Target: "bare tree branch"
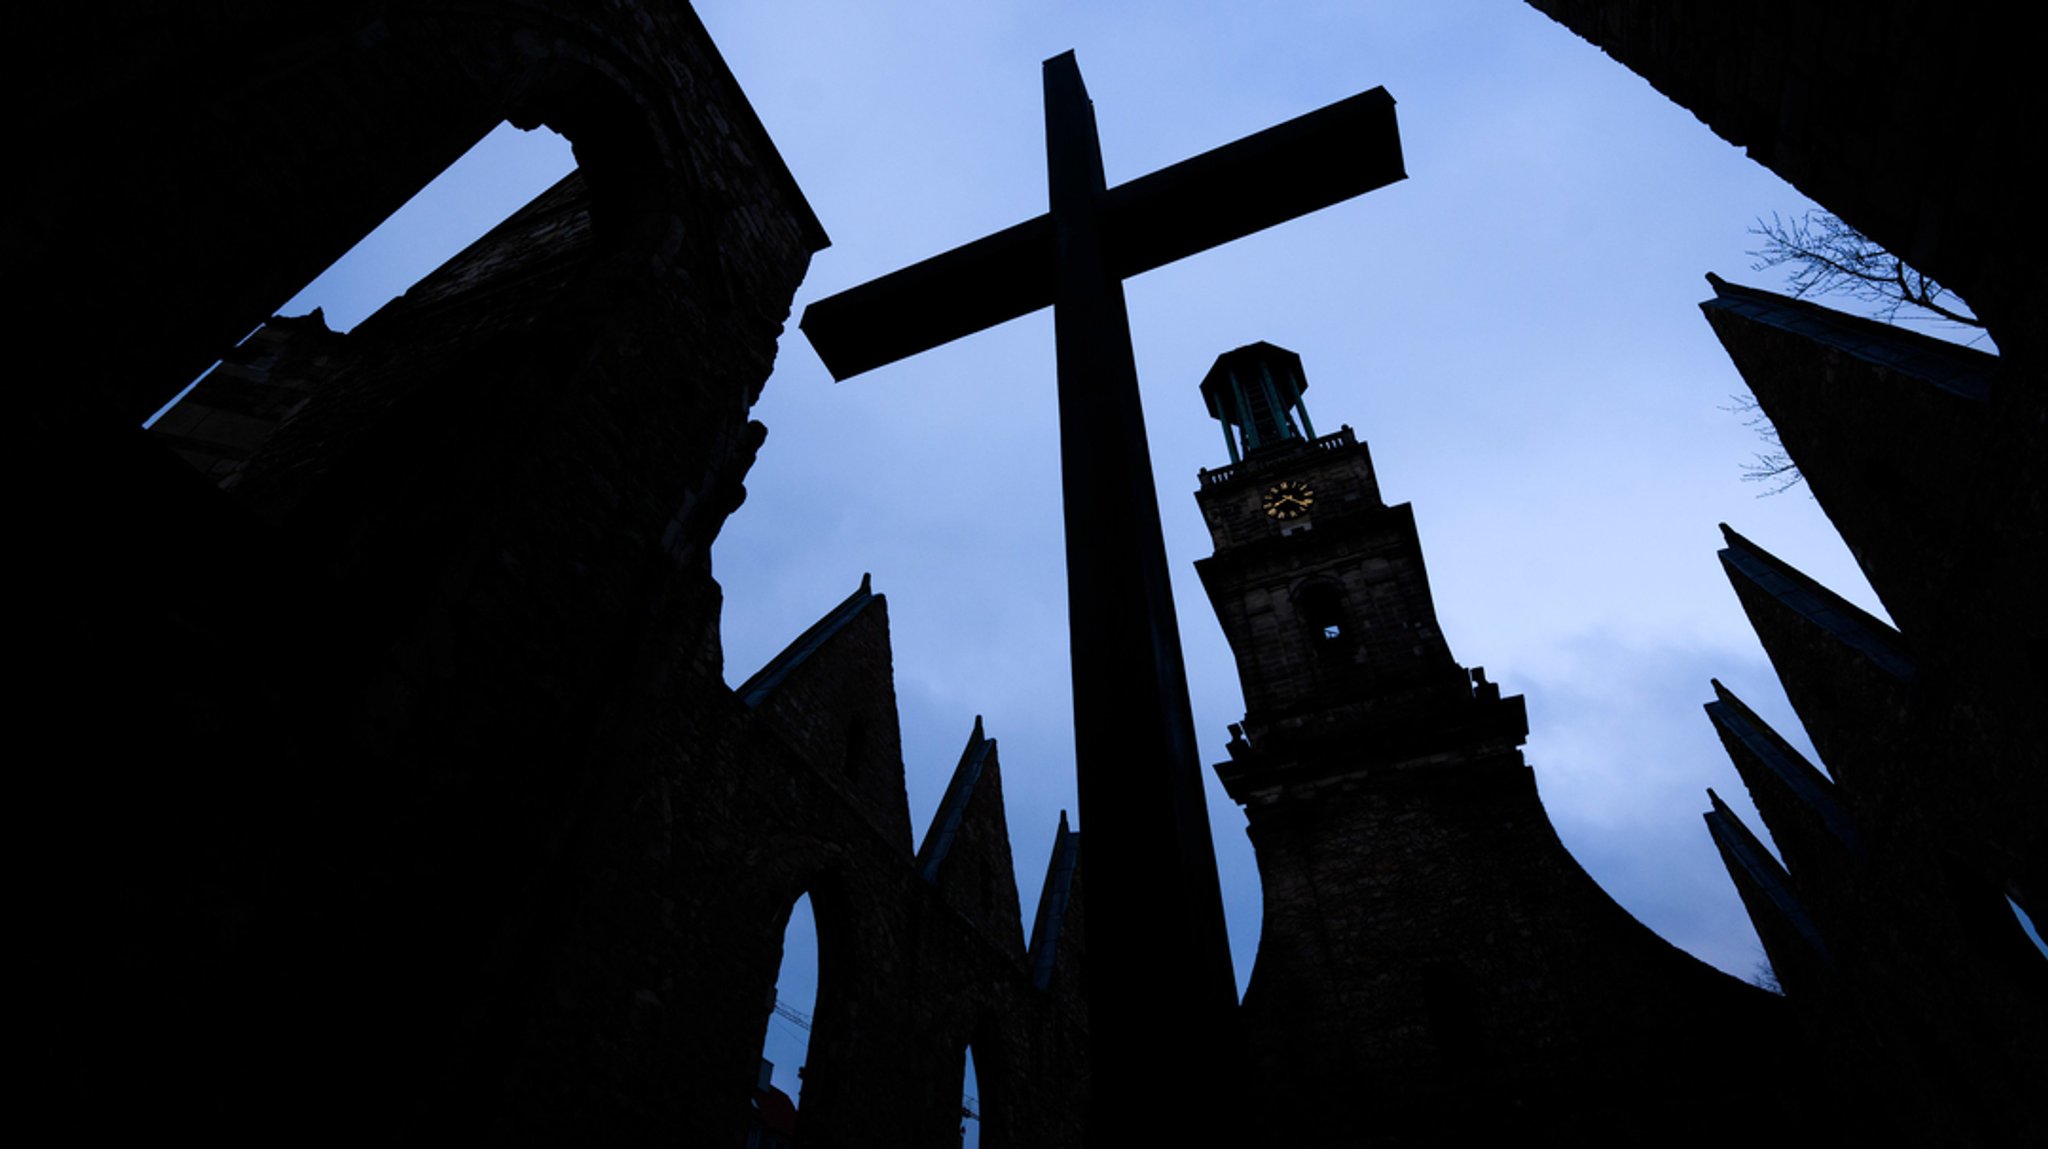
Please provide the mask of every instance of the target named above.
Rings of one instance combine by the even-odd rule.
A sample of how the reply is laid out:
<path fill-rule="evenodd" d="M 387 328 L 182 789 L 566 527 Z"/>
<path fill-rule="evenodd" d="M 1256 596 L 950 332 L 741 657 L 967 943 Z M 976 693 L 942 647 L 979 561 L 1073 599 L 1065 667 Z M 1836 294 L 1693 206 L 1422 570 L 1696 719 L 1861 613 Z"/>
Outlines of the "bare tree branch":
<path fill-rule="evenodd" d="M 1947 290 L 1834 215 L 1823 211 L 1810 211 L 1787 221 L 1774 212 L 1768 222 L 1760 219 L 1749 231 L 1763 240 L 1761 247 L 1748 253 L 1756 258 L 1752 271 L 1790 267 L 1787 287 L 1793 298 L 1832 294 L 1843 295 L 1873 306 L 1877 318 L 1896 323 L 1899 309 L 1908 305 L 1948 322 L 1982 330 L 1984 323 L 1959 305 Z"/>
<path fill-rule="evenodd" d="M 1730 405 L 1722 409 L 1741 416 L 1745 426 L 1754 430 L 1773 450 L 1756 454 L 1743 468 L 1742 481 L 1770 484 L 1758 497 L 1780 494 L 1801 484 L 1803 477 L 1796 465 L 1783 450 L 1778 433 L 1752 395 L 1730 395 Z"/>
<path fill-rule="evenodd" d="M 1872 317 L 1897 324 L 1901 307 L 1909 307 L 1927 317 L 1982 331 L 1986 325 L 1940 285 L 1833 214 L 1815 210 L 1788 220 L 1773 212 L 1768 222 L 1760 218 L 1748 231 L 1762 240 L 1761 247 L 1748 253 L 1756 259 L 1751 270 L 1787 269 L 1786 287 L 1790 296 L 1841 295 L 1870 306 Z M 1769 484 L 1763 495 L 1776 495 L 1802 483 L 1804 477 L 1782 448 L 1777 432 L 1752 396 L 1734 396 L 1730 408 L 1773 449 L 1758 453 L 1743 469 L 1743 481 Z"/>

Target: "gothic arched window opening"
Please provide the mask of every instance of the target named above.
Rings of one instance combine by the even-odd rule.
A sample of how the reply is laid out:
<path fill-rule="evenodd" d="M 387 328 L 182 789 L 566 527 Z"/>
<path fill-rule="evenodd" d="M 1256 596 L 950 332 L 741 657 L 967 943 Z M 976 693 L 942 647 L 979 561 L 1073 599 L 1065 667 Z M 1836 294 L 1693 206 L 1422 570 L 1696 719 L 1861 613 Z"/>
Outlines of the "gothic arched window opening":
<path fill-rule="evenodd" d="M 772 1064 L 772 1086 L 801 1105 L 802 1070 L 808 1059 L 812 1022 L 817 1003 L 819 978 L 819 939 L 811 898 L 808 893 L 799 895 L 790 909 L 782 940 L 780 965 L 773 991 L 760 1059 Z"/>
<path fill-rule="evenodd" d="M 973 1047 L 971 1043 L 964 1050 L 962 1093 L 960 1108 L 960 1143 L 963 1149 L 979 1149 L 982 1143 L 982 1102 L 979 1095 L 979 1086 Z"/>

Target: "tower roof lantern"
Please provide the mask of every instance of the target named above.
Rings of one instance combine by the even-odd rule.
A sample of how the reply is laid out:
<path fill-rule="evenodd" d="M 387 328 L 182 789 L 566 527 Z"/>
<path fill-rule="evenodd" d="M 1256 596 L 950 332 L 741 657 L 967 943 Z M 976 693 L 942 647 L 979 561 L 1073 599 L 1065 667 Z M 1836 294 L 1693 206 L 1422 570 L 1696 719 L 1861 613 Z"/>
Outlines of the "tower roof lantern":
<path fill-rule="evenodd" d="M 1202 381 L 1200 388 L 1210 415 L 1222 422 L 1232 463 L 1254 452 L 1298 444 L 1316 438 L 1302 396 L 1308 386 L 1299 355 L 1292 351 L 1261 340 L 1221 354 Z"/>

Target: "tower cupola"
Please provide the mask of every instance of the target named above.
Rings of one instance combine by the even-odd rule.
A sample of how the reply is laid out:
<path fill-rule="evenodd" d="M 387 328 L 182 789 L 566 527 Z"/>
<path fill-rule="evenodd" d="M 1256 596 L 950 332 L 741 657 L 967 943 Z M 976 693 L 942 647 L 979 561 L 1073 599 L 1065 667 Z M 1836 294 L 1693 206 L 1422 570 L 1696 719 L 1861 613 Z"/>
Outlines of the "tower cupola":
<path fill-rule="evenodd" d="M 1203 380 L 1200 388 L 1210 414 L 1222 424 L 1231 462 L 1280 448 L 1298 446 L 1316 438 L 1302 395 L 1308 387 L 1298 354 L 1261 340 L 1220 355 Z"/>

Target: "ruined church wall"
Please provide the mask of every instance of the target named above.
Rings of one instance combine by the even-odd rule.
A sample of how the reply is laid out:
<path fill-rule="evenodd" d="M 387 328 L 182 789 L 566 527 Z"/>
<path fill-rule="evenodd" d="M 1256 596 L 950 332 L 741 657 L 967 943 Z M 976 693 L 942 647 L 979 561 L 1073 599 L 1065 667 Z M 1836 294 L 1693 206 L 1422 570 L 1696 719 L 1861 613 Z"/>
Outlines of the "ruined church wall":
<path fill-rule="evenodd" d="M 13 265 L 25 281 L 42 284 L 20 316 L 21 330 L 49 337 L 32 352 L 61 365 L 69 348 L 94 346 L 100 367 L 69 386 L 96 392 L 139 422 L 500 121 L 549 122 L 586 149 L 586 166 L 630 152 L 633 146 L 602 137 L 622 121 L 605 105 L 630 105 L 669 172 L 687 169 L 677 152 L 692 150 L 698 166 L 726 165 L 741 186 L 765 173 L 786 194 L 795 189 L 780 161 L 752 146 L 763 136 L 692 11 L 679 0 L 514 0 L 482 6 L 435 0 L 395 6 L 363 0 L 318 0 L 290 5 L 239 3 L 121 10 L 69 5 L 37 14 L 18 83 L 37 113 L 23 117 L 25 154 L 59 158 L 15 190 L 24 227 Z M 103 297 L 111 277 L 127 297 L 148 302 L 128 315 L 129 339 L 93 340 L 94 317 L 78 302 Z M 794 222 L 818 234 L 807 208 Z"/>
<path fill-rule="evenodd" d="M 191 75 L 161 91 L 164 146 L 96 149 L 61 174 L 24 268 L 51 270 L 50 295 L 91 268 L 132 268 L 139 291 L 172 264 L 181 275 L 84 371 L 37 396 L 35 451 L 79 476 L 39 501 L 25 528 L 46 563 L 32 592 L 44 611 L 22 649 L 48 676 L 25 702 L 54 728 L 74 731 L 83 769 L 48 772 L 26 796 L 43 815 L 25 843 L 59 872 L 31 901 L 45 1001 L 31 1025 L 68 1126 L 122 1139 L 176 1127 L 231 1143 L 317 1136 L 469 1140 L 533 1051 L 522 1036 L 535 972 L 559 960 L 592 831 L 611 824 L 654 713 L 707 705 L 720 662 L 707 553 L 761 436 L 745 415 L 767 374 L 791 293 L 823 234 L 684 5 L 500 5 L 488 16 L 437 5 L 225 9 L 95 31 L 110 59 L 154 54 Z M 588 226 L 537 277 L 499 238 L 458 263 L 477 275 L 365 325 L 257 445 L 232 495 L 133 426 L 133 406 L 175 390 L 187 365 L 215 354 L 504 115 L 560 124 L 578 145 L 590 183 Z M 639 1086 L 616 1060 L 596 1059 L 561 1095 L 631 1110 Z M 140 99 L 144 83 L 124 75 L 60 78 L 94 108 Z M 591 1008 L 585 1038 L 621 1044 L 630 1017 Z M 42 348 L 86 346 L 53 316 Z M 165 163 L 147 179 L 124 179 L 129 161 Z M 138 588 L 125 598 L 104 593 L 110 575 Z"/>
<path fill-rule="evenodd" d="M 707 680 L 649 727 L 644 758 L 625 772 L 584 840 L 544 969 L 531 979 L 522 1012 L 522 1061 L 502 1097 L 505 1139 L 540 1145 L 590 1137 L 590 1121 L 606 1122 L 600 1140 L 636 1143 L 684 1129 L 706 1144 L 737 1143 L 770 1010 L 790 905 L 808 893 L 818 931 L 818 991 L 812 1029 L 800 1096 L 799 1135 L 819 1146 L 950 1146 L 958 1144 L 961 1075 L 967 1045 L 975 1046 L 986 1145 L 1076 1145 L 1085 1075 L 1084 1033 L 1071 987 L 1033 988 L 1021 946 L 993 945 L 986 925 L 962 913 L 914 867 L 907 840 L 878 819 L 870 788 L 851 783 L 838 741 L 815 736 L 860 722 L 878 736 L 864 767 L 902 791 L 901 754 L 883 740 L 896 727 L 885 604 L 876 598 L 797 666 L 760 705 L 751 708 Z M 606 1094 L 623 1083 L 634 1104 L 614 1105 Z M 1015 885 L 1007 864 L 993 880 Z"/>
<path fill-rule="evenodd" d="M 335 1039 L 377 1026 L 424 1042 L 383 1056 L 383 1077 L 348 1081 L 379 1106 L 409 1094 L 395 1116 L 418 1136 L 532 1144 L 653 1142 L 681 1135 L 738 1143 L 791 902 L 812 894 L 827 967 L 804 1098 L 806 1132 L 819 1145 L 949 1145 L 956 1141 L 963 1050 L 976 1043 L 990 1144 L 1073 1144 L 1085 1077 L 1082 1030 L 1071 987 L 1033 988 L 1020 944 L 993 945 L 994 923 L 964 915 L 913 870 L 884 604 L 876 598 L 751 708 L 727 691 L 716 639 L 718 594 L 700 551 L 732 502 L 755 436 L 727 454 L 675 518 L 659 563 L 633 561 L 630 494 L 664 472 L 620 455 L 629 436 L 674 443 L 648 431 L 696 417 L 696 389 L 667 370 L 658 325 L 588 332 L 584 299 L 605 299 L 607 319 L 633 302 L 632 284 L 609 280 L 588 228 L 555 222 L 588 214 L 572 178 L 351 335 L 353 358 L 267 442 L 237 495 L 333 586 L 383 595 L 351 631 L 353 672 L 366 674 L 361 710 L 342 715 L 371 734 L 344 763 L 394 785 L 431 781 L 395 810 L 364 810 L 355 794 L 340 801 L 384 832 L 361 854 L 402 881 L 350 882 L 349 896 L 398 899 L 362 923 L 375 935 L 405 935 L 408 969 L 372 969 L 352 1000 L 395 991 L 399 1000 L 317 1026 Z M 506 399 L 489 436 L 472 443 L 453 419 L 484 384 Z M 549 583 L 547 571 L 581 566 L 592 580 L 638 572 L 641 598 Z M 962 836 L 972 845 L 1001 832 L 1000 807 L 983 802 Z M 556 379 L 530 374 L 561 358 L 599 375 Z M 715 349 L 698 349 L 694 369 L 713 382 L 722 366 Z M 496 565 L 443 561 L 448 548 L 496 557 Z M 1015 888 L 1006 848 L 989 882 Z M 559 333 L 574 354 L 553 353 L 534 328 Z M 584 412 L 608 406 L 629 414 L 597 424 Z M 607 631 L 638 636 L 638 653 L 606 639 Z M 459 436 L 440 450 L 417 449 L 443 432 Z"/>

